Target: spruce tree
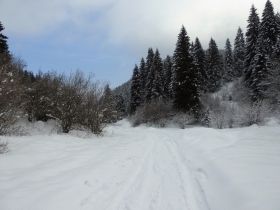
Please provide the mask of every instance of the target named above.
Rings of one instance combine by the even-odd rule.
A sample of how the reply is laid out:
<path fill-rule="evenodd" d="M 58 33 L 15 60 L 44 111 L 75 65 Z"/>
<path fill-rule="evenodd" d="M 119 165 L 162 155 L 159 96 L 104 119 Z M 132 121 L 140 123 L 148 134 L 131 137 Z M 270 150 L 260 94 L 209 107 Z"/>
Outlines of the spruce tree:
<path fill-rule="evenodd" d="M 163 69 L 162 60 L 159 52 L 157 48 L 156 50 L 153 61 L 152 68 L 151 66 L 152 70 L 150 71 L 154 72 L 154 78 L 152 88 L 151 98 L 153 99 L 162 98 L 166 98 L 166 95 L 164 95 L 164 74 Z"/>
<path fill-rule="evenodd" d="M 277 41 L 274 47 L 273 53 L 272 58 L 273 56 L 273 61 L 278 63 L 280 66 L 280 13 L 278 12 L 277 11 L 276 18 L 277 28 L 277 32 L 278 36 L 277 37 Z"/>
<path fill-rule="evenodd" d="M 153 93 L 152 91 L 154 87 L 155 72 L 154 70 L 156 69 L 152 68 L 151 68 L 148 73 L 147 80 L 146 78 L 145 94 L 145 103 L 149 103 L 151 101 Z"/>
<path fill-rule="evenodd" d="M 271 56 L 274 47 L 277 41 L 278 31 L 278 26 L 276 21 L 276 17 L 274 13 L 274 9 L 272 3 L 268 0 L 267 0 L 262 16 L 262 20 L 260 24 L 259 31 L 259 35 L 263 41 L 264 43 L 263 42 L 266 51 L 268 54 L 268 56 Z"/>
<path fill-rule="evenodd" d="M 189 111 L 193 113 L 193 114 L 197 114 L 199 107 L 199 102 L 200 104 L 197 86 L 197 77 L 193 63 L 193 59 L 191 55 L 190 48 L 190 40 L 183 25 L 178 36 L 178 38 L 173 56 L 172 83 L 173 101 L 173 105 L 176 110 L 186 112 L 184 111 Z"/>
<path fill-rule="evenodd" d="M 172 71 L 172 59 L 168 54 L 165 60 L 164 58 L 163 64 L 164 74 L 164 94 L 168 97 L 166 98 L 171 99 L 172 95 L 171 83 Z"/>
<path fill-rule="evenodd" d="M 136 110 L 139 105 L 140 107 L 141 99 L 141 90 L 140 77 L 139 70 L 137 65 L 135 65 L 135 68 L 134 68 L 131 80 L 130 100 L 130 114 L 133 114 Z"/>
<path fill-rule="evenodd" d="M 245 55 L 244 70 L 244 85 L 249 88 L 251 86 L 252 82 L 252 78 L 251 78 L 253 66 L 254 58 L 256 54 L 256 47 L 258 38 L 259 30 L 259 26 L 260 22 L 259 17 L 257 13 L 256 9 L 253 4 L 250 10 L 250 14 L 248 19 L 248 23 L 246 35 Z"/>
<path fill-rule="evenodd" d="M 8 37 L 2 34 L 1 31 L 5 29 L 1 22 L 0 23 L 0 54 L 5 53 L 9 53 L 7 41 Z"/>
<path fill-rule="evenodd" d="M 148 51 L 148 55 L 147 55 L 145 64 L 146 70 L 146 78 L 147 78 L 149 73 L 152 66 L 154 55 L 153 49 L 151 48 L 149 48 Z"/>
<path fill-rule="evenodd" d="M 214 92 L 218 90 L 221 86 L 221 80 L 223 69 L 223 67 L 222 62 L 223 64 L 222 58 L 220 54 L 216 43 L 214 39 L 211 38 L 210 42 L 209 43 L 209 47 L 207 51 L 206 52 L 206 69 L 208 77 L 208 82 L 209 86 L 208 89 L 210 92 Z"/>
<path fill-rule="evenodd" d="M 224 75 L 224 80 L 225 82 L 229 82 L 233 81 L 234 77 L 233 59 L 232 51 L 232 47 L 230 42 L 228 38 L 226 41 L 225 50 L 224 67 L 225 70 Z"/>
<path fill-rule="evenodd" d="M 235 77 L 240 77 L 242 76 L 244 71 L 245 53 L 245 43 L 243 33 L 240 27 L 239 26 L 237 33 L 234 43 L 234 49 L 233 53 L 234 63 L 234 73 Z"/>
<path fill-rule="evenodd" d="M 144 102 L 149 102 L 151 98 L 152 82 L 154 79 L 154 72 L 151 72 L 152 62 L 153 64 L 154 53 L 152 48 L 149 48 L 148 50 L 148 54 L 146 58 L 145 67 L 146 79 L 144 91 L 143 97 L 144 95 Z"/>
<path fill-rule="evenodd" d="M 108 123 L 115 122 L 117 117 L 115 112 L 116 110 L 116 106 L 112 91 L 108 84 L 107 86 L 106 84 L 104 91 L 104 93 L 100 101 L 104 105 L 101 107 L 104 107 L 103 114 L 103 122 Z"/>
<path fill-rule="evenodd" d="M 208 84 L 208 77 L 206 71 L 206 60 L 205 51 L 204 51 L 198 38 L 196 38 L 193 50 L 193 54 L 194 64 L 197 74 L 198 78 L 197 79 L 198 90 L 202 92 L 204 92 L 207 90 Z"/>
<path fill-rule="evenodd" d="M 142 58 L 140 62 L 139 71 L 140 80 L 141 98 L 141 104 L 143 104 L 145 100 L 145 89 L 147 76 L 146 71 L 146 67 L 145 60 Z"/>
<path fill-rule="evenodd" d="M 266 41 L 261 38 L 261 36 L 260 36 L 257 42 L 256 50 L 256 54 L 254 58 L 254 63 L 251 78 L 252 76 L 252 83 L 250 87 L 251 91 L 251 99 L 255 101 L 261 99 L 261 100 L 265 98 L 265 92 L 269 86 L 270 82 L 271 70 L 271 64 L 270 59 L 267 52 L 267 45 Z"/>

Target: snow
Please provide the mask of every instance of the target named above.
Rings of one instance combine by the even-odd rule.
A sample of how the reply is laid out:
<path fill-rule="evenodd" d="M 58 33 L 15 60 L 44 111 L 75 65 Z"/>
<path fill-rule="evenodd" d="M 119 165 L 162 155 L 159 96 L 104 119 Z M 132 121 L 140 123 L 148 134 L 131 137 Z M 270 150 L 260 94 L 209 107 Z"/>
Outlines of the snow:
<path fill-rule="evenodd" d="M 197 127 L 184 129 L 172 128 L 151 128 L 144 126 L 134 128 L 125 120 L 108 127 L 103 137 L 99 137 L 80 131 L 72 131 L 68 134 L 56 134 L 51 122 L 47 123 L 37 122 L 31 125 L 25 124 L 33 135 L 18 137 L 0 137 L 1 141 L 9 141 L 10 152 L 0 155 L 0 210 L 58 210 L 65 209 L 70 210 L 83 209 L 87 210 L 120 209 L 143 210 L 147 209 L 178 210 L 182 209 L 187 210 L 280 210 L 280 126 L 272 118 L 266 126 L 259 126 L 255 125 L 245 128 L 241 128 L 218 130 L 209 128 Z"/>

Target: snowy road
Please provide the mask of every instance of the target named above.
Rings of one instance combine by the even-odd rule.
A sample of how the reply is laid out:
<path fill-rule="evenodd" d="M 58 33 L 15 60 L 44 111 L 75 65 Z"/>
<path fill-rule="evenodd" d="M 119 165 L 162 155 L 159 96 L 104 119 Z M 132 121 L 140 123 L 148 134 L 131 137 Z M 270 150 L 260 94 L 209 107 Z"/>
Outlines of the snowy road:
<path fill-rule="evenodd" d="M 254 127 L 219 131 L 205 128 L 193 128 L 182 130 L 175 128 L 160 129 L 143 127 L 131 128 L 126 121 L 122 121 L 118 126 L 109 127 L 105 136 L 101 138 L 87 139 L 76 138 L 77 133 L 66 135 L 36 135 L 29 137 L 0 137 L 10 141 L 11 152 L 0 156 L 0 210 L 59 210 L 63 209 L 108 210 L 151 210 L 156 209 L 165 210 L 205 210 L 264 209 L 277 210 L 280 206 L 280 169 L 280 156 L 279 125 L 274 124 L 266 127 Z"/>

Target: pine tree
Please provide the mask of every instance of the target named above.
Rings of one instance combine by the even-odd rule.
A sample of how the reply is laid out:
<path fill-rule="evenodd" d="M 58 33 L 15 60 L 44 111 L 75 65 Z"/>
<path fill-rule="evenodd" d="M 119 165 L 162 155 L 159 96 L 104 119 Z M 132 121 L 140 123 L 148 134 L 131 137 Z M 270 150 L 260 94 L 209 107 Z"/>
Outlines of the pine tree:
<path fill-rule="evenodd" d="M 7 41 L 8 37 L 2 34 L 1 31 L 5 29 L 1 22 L 0 23 L 0 54 L 5 53 L 9 54 L 7 53 L 9 53 Z"/>
<path fill-rule="evenodd" d="M 206 69 L 208 77 L 208 82 L 209 86 L 208 89 L 210 92 L 214 92 L 218 90 L 221 86 L 221 80 L 223 69 L 223 67 L 222 62 L 223 64 L 222 58 L 219 52 L 216 42 L 211 38 L 210 42 L 209 43 L 209 47 L 207 51 L 206 52 Z"/>
<path fill-rule="evenodd" d="M 137 65 L 135 65 L 135 68 L 134 68 L 131 80 L 131 84 L 130 99 L 130 114 L 133 114 L 136 110 L 139 105 L 140 107 L 141 99 L 141 88 L 139 70 Z"/>
<path fill-rule="evenodd" d="M 146 70 L 146 78 L 147 78 L 149 73 L 152 66 L 154 55 L 153 49 L 151 48 L 149 48 L 148 51 L 148 55 L 147 55 L 145 64 Z"/>
<path fill-rule="evenodd" d="M 248 23 L 246 35 L 245 57 L 244 68 L 244 85 L 249 88 L 251 86 L 252 82 L 252 78 L 251 78 L 253 66 L 254 58 L 256 54 L 256 47 L 258 38 L 259 30 L 259 26 L 260 22 L 259 17 L 255 8 L 253 4 L 250 11 L 249 19 L 248 17 Z"/>
<path fill-rule="evenodd" d="M 140 62 L 139 73 L 140 79 L 141 99 L 141 104 L 143 104 L 145 100 L 145 89 L 147 76 L 145 60 L 142 58 Z"/>
<path fill-rule="evenodd" d="M 194 65 L 197 73 L 198 79 L 197 77 L 198 86 L 198 90 L 202 92 L 204 92 L 207 90 L 208 84 L 208 77 L 206 71 L 206 63 L 205 58 L 206 60 L 205 52 L 202 47 L 200 42 L 198 38 L 196 38 L 193 50 Z"/>
<path fill-rule="evenodd" d="M 190 40 L 183 25 L 178 36 L 178 38 L 173 56 L 172 83 L 173 100 L 173 104 L 174 108 L 178 110 L 183 112 L 188 111 L 192 112 L 193 114 L 197 114 L 200 104 L 197 86 L 197 77 L 193 63 L 193 59 L 191 55 L 190 48 Z"/>
<path fill-rule="evenodd" d="M 280 63 L 280 13 L 278 12 L 277 11 L 276 18 L 277 28 L 277 32 L 278 36 L 276 44 L 275 44 L 272 57 L 273 57 L 273 61 L 279 63 Z"/>
<path fill-rule="evenodd" d="M 116 114 L 116 106 L 114 98 L 112 92 L 111 87 L 110 89 L 109 85 L 106 85 L 104 91 L 104 93 L 101 99 L 102 107 L 104 108 L 103 111 L 103 116 L 102 121 L 105 123 L 110 123 L 115 122 L 117 117 Z"/>
<path fill-rule="evenodd" d="M 234 77 L 233 61 L 232 48 L 231 44 L 229 40 L 229 39 L 226 40 L 225 51 L 224 68 L 225 69 L 224 76 L 224 80 L 225 82 L 229 82 L 233 81 Z"/>
<path fill-rule="evenodd" d="M 276 17 L 274 13 L 274 9 L 272 3 L 268 0 L 266 3 L 265 8 L 262 15 L 262 20 L 260 24 L 259 31 L 259 35 L 264 42 L 263 44 L 264 44 L 265 49 L 268 54 L 268 56 L 271 56 L 274 47 L 277 41 L 278 32 L 278 28 L 276 20 Z"/>
<path fill-rule="evenodd" d="M 154 53 L 152 48 L 149 48 L 148 50 L 148 54 L 146 58 L 145 66 L 146 72 L 146 82 L 144 92 L 144 101 L 145 103 L 150 101 L 151 97 L 151 92 L 153 84 L 152 83 L 154 79 L 154 72 L 151 71 L 152 63 L 153 63 Z"/>
<path fill-rule="evenodd" d="M 251 78 L 252 76 L 252 83 L 250 88 L 251 90 L 251 96 L 252 100 L 264 99 L 265 97 L 264 93 L 267 89 L 268 88 L 270 83 L 271 69 L 271 64 L 270 59 L 267 52 L 267 48 L 266 41 L 262 39 L 261 35 L 257 42 L 256 50 L 256 54 L 254 58 L 254 63 Z"/>
<path fill-rule="evenodd" d="M 172 68 L 172 59 L 168 54 L 165 60 L 164 58 L 163 64 L 164 74 L 164 93 L 167 97 L 167 98 L 171 99 L 172 95 L 171 86 Z"/>
<path fill-rule="evenodd" d="M 115 96 L 116 106 L 116 110 L 118 113 L 120 117 L 124 117 L 125 115 L 126 108 L 125 107 L 125 102 L 124 97 L 120 94 L 116 95 Z"/>
<path fill-rule="evenodd" d="M 239 26 L 237 33 L 234 44 L 233 59 L 234 57 L 234 73 L 235 77 L 241 77 L 244 71 L 245 53 L 245 43 L 243 33 L 240 27 Z"/>
<path fill-rule="evenodd" d="M 154 56 L 152 67 L 151 66 L 152 70 L 150 71 L 154 72 L 154 78 L 152 88 L 151 98 L 153 99 L 162 98 L 166 98 L 166 95 L 164 95 L 164 74 L 163 69 L 162 60 L 159 53 L 158 49 L 157 49 Z"/>

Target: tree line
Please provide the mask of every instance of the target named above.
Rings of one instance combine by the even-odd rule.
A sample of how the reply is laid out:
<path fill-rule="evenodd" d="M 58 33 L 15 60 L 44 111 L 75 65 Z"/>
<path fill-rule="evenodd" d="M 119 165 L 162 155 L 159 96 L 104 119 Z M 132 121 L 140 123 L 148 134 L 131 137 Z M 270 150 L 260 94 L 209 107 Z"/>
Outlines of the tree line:
<path fill-rule="evenodd" d="M 142 107 L 154 100 L 161 100 L 171 102 L 173 111 L 177 112 L 190 113 L 198 119 L 203 116 L 207 108 L 203 102 L 202 98 L 206 95 L 218 91 L 224 84 L 234 81 L 238 90 L 243 93 L 244 99 L 251 103 L 264 100 L 270 100 L 270 103 L 279 108 L 280 106 L 280 90 L 279 86 L 280 76 L 280 14 L 275 12 L 272 3 L 268 0 L 263 11 L 261 19 L 260 19 L 256 9 L 252 4 L 248 20 L 247 30 L 244 37 L 243 30 L 239 27 L 232 47 L 230 40 L 226 39 L 224 51 L 224 55 L 220 54 L 217 44 L 213 38 L 210 39 L 208 50 L 202 48 L 199 38 L 196 37 L 194 43 L 190 41 L 190 39 L 184 26 L 181 28 L 173 55 L 169 56 L 162 60 L 158 49 L 154 50 L 149 47 L 146 59 L 141 58 L 140 63 L 134 67 L 131 79 L 129 108 L 128 112 L 133 116 L 137 109 Z"/>

